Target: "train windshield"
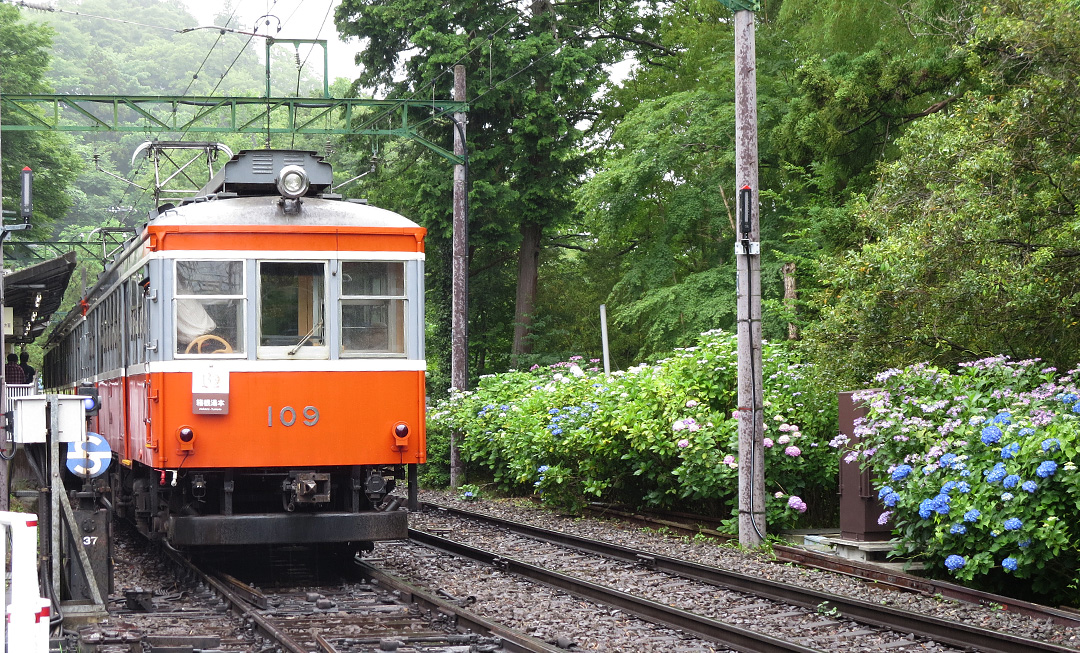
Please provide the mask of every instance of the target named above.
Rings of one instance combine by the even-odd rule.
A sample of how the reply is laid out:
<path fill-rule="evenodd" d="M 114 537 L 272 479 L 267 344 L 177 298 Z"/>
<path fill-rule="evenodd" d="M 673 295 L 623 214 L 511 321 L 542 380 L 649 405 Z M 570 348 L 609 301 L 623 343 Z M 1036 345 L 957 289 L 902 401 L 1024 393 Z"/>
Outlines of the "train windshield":
<path fill-rule="evenodd" d="M 405 283 L 404 262 L 341 262 L 341 355 L 391 354 L 405 355 Z"/>
<path fill-rule="evenodd" d="M 184 355 L 217 355 L 240 354 L 244 353 L 244 266 L 242 261 L 216 261 L 176 260 L 175 321 L 176 353 Z"/>
<path fill-rule="evenodd" d="M 327 358 L 325 327 L 325 264 L 320 262 L 276 262 L 264 261 L 259 263 L 260 301 L 259 318 L 259 357 Z"/>

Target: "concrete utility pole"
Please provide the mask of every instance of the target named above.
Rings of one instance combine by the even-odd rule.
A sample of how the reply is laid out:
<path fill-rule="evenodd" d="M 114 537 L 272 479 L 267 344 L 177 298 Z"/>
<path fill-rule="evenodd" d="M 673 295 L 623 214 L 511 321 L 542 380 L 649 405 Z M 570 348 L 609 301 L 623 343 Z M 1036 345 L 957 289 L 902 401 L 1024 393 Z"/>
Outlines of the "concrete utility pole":
<path fill-rule="evenodd" d="M 755 548 L 761 545 L 766 535 L 763 436 L 764 429 L 763 398 L 760 255 L 755 34 L 754 19 L 758 4 L 752 0 L 719 0 L 734 12 L 735 67 L 736 178 L 738 222 L 737 263 L 737 318 L 739 441 L 739 542 L 744 547 Z"/>
<path fill-rule="evenodd" d="M 455 164 L 453 175 L 452 277 L 452 339 L 451 384 L 453 390 L 465 391 L 467 382 L 467 341 L 468 285 L 467 219 L 466 186 L 466 165 Z M 450 444 L 450 488 L 459 488 L 462 482 L 463 471 L 458 444 L 460 433 L 452 432 Z M 456 112 L 454 116 L 454 155 L 465 158 L 465 138 L 466 116 L 465 112 Z M 457 64 L 454 68 L 454 101 L 464 102 L 466 95 L 465 67 Z"/>

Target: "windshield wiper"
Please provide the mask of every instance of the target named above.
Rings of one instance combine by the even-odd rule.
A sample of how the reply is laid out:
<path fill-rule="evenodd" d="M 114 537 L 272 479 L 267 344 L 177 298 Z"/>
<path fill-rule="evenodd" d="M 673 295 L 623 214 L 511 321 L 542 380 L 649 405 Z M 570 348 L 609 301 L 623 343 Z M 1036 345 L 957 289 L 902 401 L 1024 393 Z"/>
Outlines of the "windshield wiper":
<path fill-rule="evenodd" d="M 288 353 L 288 355 L 295 355 L 298 350 L 318 331 L 322 328 L 324 322 L 319 321 Z"/>

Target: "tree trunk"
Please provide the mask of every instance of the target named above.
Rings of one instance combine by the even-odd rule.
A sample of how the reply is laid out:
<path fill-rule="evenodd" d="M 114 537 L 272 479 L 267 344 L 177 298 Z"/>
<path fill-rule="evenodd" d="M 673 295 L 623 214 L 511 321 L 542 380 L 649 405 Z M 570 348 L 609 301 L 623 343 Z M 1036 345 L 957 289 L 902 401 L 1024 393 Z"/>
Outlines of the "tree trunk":
<path fill-rule="evenodd" d="M 793 316 L 795 312 L 797 296 L 795 272 L 796 264 L 790 262 L 783 265 L 782 269 L 784 288 L 784 304 Z M 799 333 L 797 325 L 793 322 L 789 322 L 788 327 L 788 340 L 795 340 L 799 339 Z"/>
<path fill-rule="evenodd" d="M 532 353 L 531 331 L 537 291 L 541 230 L 540 225 L 532 221 L 528 221 L 521 224 L 522 243 L 519 250 L 514 333 L 512 349 L 512 365 L 517 366 L 519 355 Z"/>

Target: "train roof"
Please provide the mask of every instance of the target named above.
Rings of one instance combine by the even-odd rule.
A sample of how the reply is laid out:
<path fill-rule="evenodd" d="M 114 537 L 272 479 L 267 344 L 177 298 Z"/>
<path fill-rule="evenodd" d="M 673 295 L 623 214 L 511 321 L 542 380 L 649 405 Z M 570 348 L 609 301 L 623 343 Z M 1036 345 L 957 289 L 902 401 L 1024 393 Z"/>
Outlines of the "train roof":
<path fill-rule="evenodd" d="M 162 207 L 151 217 L 150 226 L 236 225 L 241 226 L 343 226 L 378 228 L 419 228 L 418 224 L 395 212 L 351 200 L 329 199 L 318 197 L 305 197 L 301 199 L 300 210 L 295 213 L 285 213 L 279 206 L 280 196 L 236 197 L 224 197 L 214 195 L 175 207 Z"/>

